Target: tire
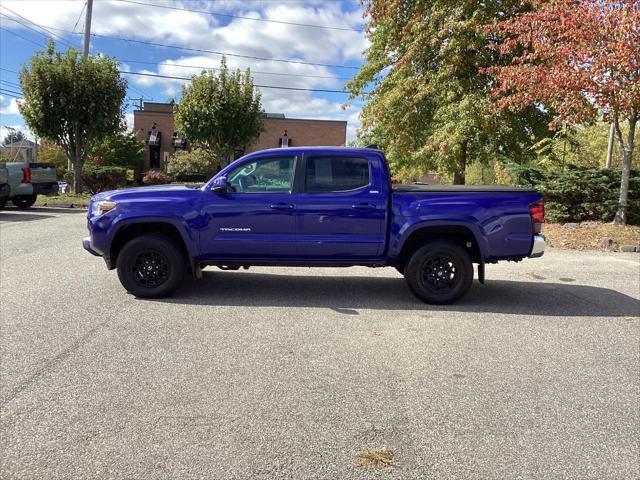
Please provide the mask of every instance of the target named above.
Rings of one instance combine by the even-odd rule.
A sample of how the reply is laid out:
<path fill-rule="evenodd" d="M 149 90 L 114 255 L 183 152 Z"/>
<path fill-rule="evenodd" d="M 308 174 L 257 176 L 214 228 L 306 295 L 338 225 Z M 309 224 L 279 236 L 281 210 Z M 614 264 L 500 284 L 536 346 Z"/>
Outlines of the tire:
<path fill-rule="evenodd" d="M 29 208 L 36 202 L 37 196 L 36 194 L 28 196 L 17 196 L 12 199 L 12 203 L 19 209 L 25 209 Z"/>
<path fill-rule="evenodd" d="M 0 199 L 0 210 L 2 210 L 5 206 L 7 202 L 7 198 L 2 198 L 4 199 Z"/>
<path fill-rule="evenodd" d="M 125 244 L 118 256 L 116 264 L 119 279 L 123 287 L 130 293 L 140 298 L 161 298 L 169 295 L 177 289 L 184 279 L 187 268 L 187 260 L 178 245 L 168 237 L 161 235 L 149 234 L 136 237 Z"/>
<path fill-rule="evenodd" d="M 466 294 L 472 285 L 473 279 L 473 265 L 469 254 L 461 247 L 453 242 L 445 241 L 433 241 L 426 244 L 414 252 L 405 267 L 405 279 L 410 289 L 414 295 L 423 301 L 430 304 L 451 304 Z"/>

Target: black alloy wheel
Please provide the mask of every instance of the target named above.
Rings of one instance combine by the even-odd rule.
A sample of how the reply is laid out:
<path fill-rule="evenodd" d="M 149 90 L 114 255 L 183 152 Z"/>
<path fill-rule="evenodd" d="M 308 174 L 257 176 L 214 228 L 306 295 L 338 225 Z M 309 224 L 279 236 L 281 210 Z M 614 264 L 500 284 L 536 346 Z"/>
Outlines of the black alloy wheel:
<path fill-rule="evenodd" d="M 444 241 L 431 241 L 414 252 L 405 267 L 405 278 L 410 289 L 416 296 L 427 303 L 434 304 L 445 304 L 452 303 L 466 294 L 472 284 L 473 278 L 473 265 L 470 257 L 466 250 L 454 242 Z"/>
<path fill-rule="evenodd" d="M 187 259 L 181 247 L 172 239 L 160 234 L 146 234 L 134 238 L 127 242 L 117 256 L 116 265 L 119 279 L 124 288 L 133 295 L 142 298 L 159 298 L 169 295 L 178 288 L 184 279 L 187 269 Z"/>

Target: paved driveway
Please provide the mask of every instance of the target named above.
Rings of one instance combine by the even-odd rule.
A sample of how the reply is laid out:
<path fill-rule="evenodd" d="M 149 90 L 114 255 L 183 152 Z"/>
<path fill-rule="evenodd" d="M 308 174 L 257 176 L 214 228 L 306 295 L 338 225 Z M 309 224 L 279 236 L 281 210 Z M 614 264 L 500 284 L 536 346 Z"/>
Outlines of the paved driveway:
<path fill-rule="evenodd" d="M 487 267 L 487 285 L 478 285 L 457 305 L 442 307 L 424 305 L 409 294 L 401 277 L 392 269 L 351 269 L 259 268 L 231 273 L 207 268 L 201 282 L 188 281 L 173 299 L 140 301 L 122 291 L 115 272 L 107 272 L 101 260 L 82 251 L 80 240 L 86 234 L 84 213 L 35 207 L 27 213 L 9 209 L 0 214 L 1 279 L 1 478 L 50 479 L 87 478 L 170 479 L 323 478 L 327 479 L 506 478 L 626 479 L 639 477 L 640 311 L 640 255 L 550 251 L 541 259 Z M 387 447 L 395 453 L 394 466 L 377 472 L 355 467 L 356 455 L 365 448 Z"/>

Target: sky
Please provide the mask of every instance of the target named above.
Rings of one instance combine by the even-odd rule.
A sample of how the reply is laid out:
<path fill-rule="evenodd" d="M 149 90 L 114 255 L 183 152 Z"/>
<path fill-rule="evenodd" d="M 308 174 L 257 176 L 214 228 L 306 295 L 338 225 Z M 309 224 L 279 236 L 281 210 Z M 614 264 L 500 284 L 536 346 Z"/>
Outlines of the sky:
<path fill-rule="evenodd" d="M 354 0 L 94 0 L 91 28 L 90 54 L 103 54 L 113 57 L 119 62 L 121 71 L 180 77 L 189 77 L 205 68 L 219 68 L 221 53 L 226 53 L 227 65 L 232 68 L 250 68 L 256 85 L 260 86 L 264 111 L 272 113 L 283 113 L 290 118 L 308 118 L 348 120 L 347 141 L 354 139 L 359 124 L 360 102 L 355 100 L 344 109 L 347 94 L 314 91 L 265 88 L 271 86 L 318 90 L 342 90 L 345 82 L 357 72 L 368 44 L 363 28 L 362 7 Z M 85 0 L 0 0 L 0 139 L 6 135 L 8 127 L 20 129 L 32 137 L 18 111 L 20 92 L 17 73 L 35 52 L 43 49 L 48 37 L 54 39 L 58 50 L 66 50 L 72 44 L 81 51 L 86 5 Z M 158 102 L 179 101 L 184 80 L 171 79 L 123 73 L 128 83 L 126 114 L 129 125 L 139 99 Z"/>

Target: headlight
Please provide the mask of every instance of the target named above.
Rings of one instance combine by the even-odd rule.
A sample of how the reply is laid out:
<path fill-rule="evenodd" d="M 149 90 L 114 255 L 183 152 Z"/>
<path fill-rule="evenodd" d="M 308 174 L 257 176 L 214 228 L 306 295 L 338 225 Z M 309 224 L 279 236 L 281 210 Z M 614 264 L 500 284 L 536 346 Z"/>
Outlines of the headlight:
<path fill-rule="evenodd" d="M 115 208 L 116 203 L 112 201 L 98 201 L 93 204 L 91 213 L 93 217 L 94 216 L 100 215 L 109 211 Z"/>

